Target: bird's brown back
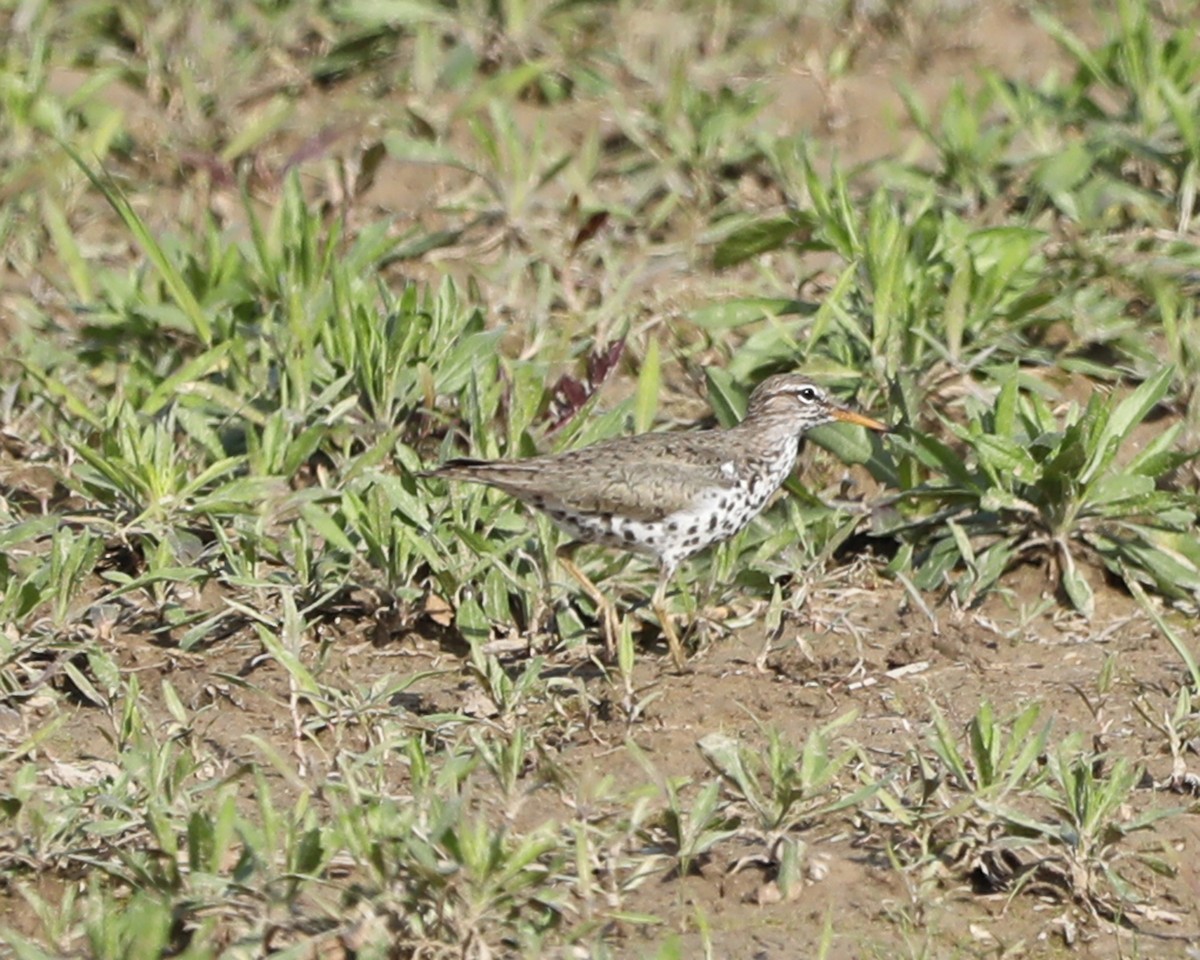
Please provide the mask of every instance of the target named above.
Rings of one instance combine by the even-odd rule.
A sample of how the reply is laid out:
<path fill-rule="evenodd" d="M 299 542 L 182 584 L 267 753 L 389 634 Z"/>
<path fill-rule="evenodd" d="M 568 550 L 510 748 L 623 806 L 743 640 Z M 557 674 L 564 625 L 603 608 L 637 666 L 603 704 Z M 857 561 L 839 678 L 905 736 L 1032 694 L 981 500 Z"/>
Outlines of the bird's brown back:
<path fill-rule="evenodd" d="M 515 461 L 450 460 L 430 475 L 487 484 L 540 508 L 554 508 L 580 514 L 618 514 L 633 520 L 653 522 L 690 507 L 715 491 L 736 486 L 737 475 L 731 463 L 730 431 L 712 430 L 700 432 L 647 434 L 617 438 L 573 451 Z"/>

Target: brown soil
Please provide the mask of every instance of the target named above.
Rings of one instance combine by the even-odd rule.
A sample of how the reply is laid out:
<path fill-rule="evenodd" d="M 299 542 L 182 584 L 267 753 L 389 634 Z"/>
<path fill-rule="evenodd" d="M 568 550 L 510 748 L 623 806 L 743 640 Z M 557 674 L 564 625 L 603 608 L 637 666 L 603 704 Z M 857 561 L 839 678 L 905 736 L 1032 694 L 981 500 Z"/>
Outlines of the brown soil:
<path fill-rule="evenodd" d="M 531 770 L 527 795 L 503 809 L 496 798 L 477 798 L 522 829 L 575 818 L 574 799 L 608 776 L 620 795 L 652 780 L 625 745 L 631 739 L 650 760 L 658 777 L 711 779 L 696 741 L 717 731 L 754 746 L 765 744 L 764 729 L 774 727 L 799 746 L 813 729 L 853 712 L 843 737 L 866 747 L 875 775 L 903 782 L 914 748 L 928 755 L 933 706 L 959 731 L 987 699 L 1004 718 L 1036 701 L 1055 732 L 1085 731 L 1097 747 L 1145 764 L 1149 777 L 1135 794 L 1136 812 L 1189 803 L 1150 785 L 1168 780 L 1172 761 L 1134 703 L 1160 716 L 1184 679 L 1178 658 L 1130 599 L 1114 588 L 1099 591 L 1099 614 L 1091 624 L 1056 613 L 1027 620 L 1020 606 L 1036 603 L 1045 590 L 1044 573 L 1031 566 L 1008 581 L 1009 597 L 994 596 L 970 612 L 935 606 L 936 625 L 909 604 L 903 590 L 868 574 L 813 593 L 802 624 L 788 626 L 768 646 L 760 628 L 715 636 L 680 675 L 672 670 L 663 650 L 645 650 L 636 669 L 636 688 L 659 695 L 632 726 L 624 720 L 615 691 L 588 663 L 549 660 L 546 673 L 579 678 L 597 703 L 592 717 L 570 737 L 546 737 L 557 785 L 538 786 Z M 815 957 L 828 925 L 833 934 L 830 957 L 977 956 L 1181 957 L 1200 929 L 1195 893 L 1200 889 L 1200 819 L 1169 818 L 1153 833 L 1129 838 L 1130 848 L 1152 850 L 1176 869 L 1174 878 L 1145 878 L 1162 920 L 1138 918 L 1135 931 L 1106 921 L 1061 897 L 979 893 L 950 871 L 922 886 L 914 873 L 893 869 L 850 812 L 801 835 L 807 847 L 807 882 L 791 902 L 780 902 L 768 872 L 754 865 L 735 870 L 736 861 L 763 848 L 731 841 L 685 879 L 661 872 L 633 894 L 637 912 L 665 917 L 669 927 L 625 930 L 617 956 L 651 956 L 667 932 L 681 936 L 682 956 L 702 956 L 701 919 L 715 956 L 730 958 Z M 290 704 L 289 678 L 246 631 L 195 655 L 180 654 L 169 642 L 130 632 L 112 638 L 109 650 L 124 671 L 138 672 L 148 714 L 168 723 L 159 682 L 168 679 L 197 720 L 192 734 L 211 746 L 222 773 L 261 757 L 248 735 L 267 741 L 318 784 L 340 748 L 360 748 L 353 726 L 299 738 Z M 386 676 L 434 671 L 394 706 L 417 717 L 450 709 L 488 715 L 493 707 L 460 658 L 437 640 L 413 632 L 374 644 L 362 624 L 340 624 L 328 632 L 322 679 L 331 689 L 362 689 Z M 81 775 L 112 755 L 113 722 L 101 709 L 83 704 L 45 747 L 44 762 L 64 776 Z M 0 922 L 31 933 L 33 918 L 9 899 Z M 1107 657 L 1119 652 L 1119 667 L 1106 693 L 1096 687 Z M 35 728 L 52 702 L 33 699 L 21 721 Z M 546 703 L 533 702 L 522 723 L 551 712 Z M 42 895 L 58 895 L 58 880 L 39 880 Z M 282 804 L 291 800 L 287 782 L 274 785 Z M 403 766 L 396 763 L 394 787 L 403 793 Z M 510 666 L 519 672 L 526 658 L 514 654 Z M 314 666 L 316 642 L 305 659 Z"/>

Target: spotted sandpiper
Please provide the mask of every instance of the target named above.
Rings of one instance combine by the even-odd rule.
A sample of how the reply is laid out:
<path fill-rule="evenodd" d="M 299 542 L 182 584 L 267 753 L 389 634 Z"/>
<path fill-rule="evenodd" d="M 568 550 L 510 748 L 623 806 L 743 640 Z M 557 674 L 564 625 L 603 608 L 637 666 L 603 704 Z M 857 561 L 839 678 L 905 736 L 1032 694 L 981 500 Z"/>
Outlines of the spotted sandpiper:
<path fill-rule="evenodd" d="M 677 666 L 684 664 L 683 648 L 664 606 L 666 590 L 681 562 L 710 545 L 731 537 L 756 517 L 794 469 L 803 433 L 814 427 L 838 420 L 886 433 L 887 425 L 836 404 L 822 387 L 799 374 L 770 375 L 751 393 L 745 418 L 733 428 L 685 432 L 653 433 L 612 439 L 571 451 L 513 461 L 449 460 L 424 476 L 488 484 L 543 512 L 574 539 L 558 552 L 560 563 L 594 601 L 603 618 L 607 653 L 613 655 L 618 622 L 612 603 L 573 561 L 573 551 L 584 543 L 594 543 L 655 556 L 661 571 L 651 603 Z"/>

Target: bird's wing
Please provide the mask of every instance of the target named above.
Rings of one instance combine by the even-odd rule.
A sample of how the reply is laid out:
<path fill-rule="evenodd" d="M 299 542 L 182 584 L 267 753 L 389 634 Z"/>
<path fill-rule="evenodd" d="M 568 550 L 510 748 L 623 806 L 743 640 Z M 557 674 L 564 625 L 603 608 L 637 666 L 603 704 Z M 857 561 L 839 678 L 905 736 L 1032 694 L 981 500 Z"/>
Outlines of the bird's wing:
<path fill-rule="evenodd" d="M 737 476 L 731 469 L 726 474 L 709 464 L 664 460 L 657 460 L 652 471 L 615 467 L 600 472 L 594 483 L 560 490 L 555 498 L 564 508 L 588 514 L 618 514 L 629 519 L 645 522 L 657 522 L 679 512 L 692 510 L 705 500 L 735 486 Z"/>
<path fill-rule="evenodd" d="M 562 509 L 581 514 L 617 514 L 645 522 L 655 522 L 677 512 L 693 508 L 708 495 L 736 486 L 737 473 L 729 457 L 705 441 L 705 433 L 647 434 L 610 440 L 574 451 L 516 461 L 450 461 L 432 475 L 488 484 L 544 509 Z"/>

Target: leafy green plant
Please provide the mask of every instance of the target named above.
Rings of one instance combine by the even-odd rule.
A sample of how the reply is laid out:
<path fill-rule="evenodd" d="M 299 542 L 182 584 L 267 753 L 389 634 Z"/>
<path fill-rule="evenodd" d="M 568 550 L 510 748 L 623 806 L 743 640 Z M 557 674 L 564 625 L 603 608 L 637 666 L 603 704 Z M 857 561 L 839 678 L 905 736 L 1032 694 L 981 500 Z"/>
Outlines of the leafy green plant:
<path fill-rule="evenodd" d="M 1042 556 L 1049 560 L 1056 580 L 1079 611 L 1091 614 L 1094 593 L 1078 562 L 1084 556 L 1096 557 L 1118 576 L 1135 578 L 1171 598 L 1191 602 L 1200 598 L 1200 559 L 1187 532 L 1196 521 L 1191 497 L 1158 487 L 1161 478 L 1193 455 L 1175 448 L 1183 425 L 1168 426 L 1127 461 L 1117 460 L 1122 444 L 1168 394 L 1173 373 L 1166 367 L 1119 401 L 1094 393 L 1085 407 L 1070 405 L 1061 419 L 1037 392 L 1022 392 L 1016 370 L 1003 375 L 993 406 L 970 410 L 967 424 L 945 423 L 967 456 L 934 437 L 918 433 L 900 442 L 908 454 L 938 476 L 905 492 L 917 504 L 934 504 L 936 511 L 917 518 L 909 529 L 910 546 L 901 558 L 914 557 L 918 568 L 915 582 L 924 589 L 935 589 L 954 566 L 965 568 L 954 589 L 962 602 L 968 603 L 992 587 L 1006 570 L 1023 558 Z"/>
<path fill-rule="evenodd" d="M 1154 856 L 1120 846 L 1123 839 L 1178 811 L 1156 809 L 1134 817 L 1126 812 L 1142 771 L 1127 759 L 1087 755 L 1081 751 L 1079 734 L 1051 744 L 1049 723 L 1039 725 L 1041 706 L 1034 703 L 1009 719 L 1000 720 L 986 701 L 970 720 L 963 735 L 956 735 L 935 707 L 931 745 L 938 762 L 931 763 L 918 752 L 914 785 L 919 791 L 903 803 L 888 790 L 880 791 L 881 806 L 870 819 L 893 827 L 897 841 L 893 849 L 895 862 L 924 886 L 936 881 L 949 869 L 980 887 L 1018 892 L 1025 888 L 1070 898 L 1109 917 L 1137 909 L 1138 897 L 1118 867 L 1125 861 L 1154 869 L 1165 868 Z"/>
<path fill-rule="evenodd" d="M 848 379 L 869 371 L 882 381 L 905 377 L 923 384 L 910 417 L 920 417 L 920 400 L 944 375 L 980 367 L 995 351 L 1018 352 L 1027 348 L 1026 332 L 1047 322 L 1041 311 L 1053 295 L 1046 281 L 1042 231 L 1023 226 L 976 227 L 953 211 L 938 207 L 930 196 L 903 203 L 887 189 L 877 190 L 866 203 L 856 201 L 845 176 L 835 171 L 826 183 L 802 149 L 780 140 L 771 154 L 783 177 L 798 193 L 795 209 L 783 218 L 752 218 L 729 232 L 713 254 L 718 266 L 731 266 L 774 249 L 833 253 L 837 259 L 830 278 L 831 288 L 818 305 L 763 301 L 745 304 L 742 311 L 727 303 L 711 320 L 741 325 L 750 319 L 775 318 L 774 323 L 741 347 L 729 370 L 737 378 L 781 354 Z"/>
<path fill-rule="evenodd" d="M 1189 197 L 1194 199 L 1200 159 L 1195 110 L 1197 99 L 1194 80 L 1200 70 L 1200 50 L 1191 31 L 1179 26 L 1161 36 L 1161 27 L 1153 22 L 1148 5 L 1132 0 L 1120 0 L 1107 20 L 1109 39 L 1094 49 L 1046 12 L 1038 14 L 1041 23 L 1076 64 L 1076 73 L 1064 91 L 1067 112 L 1088 119 L 1091 146 L 1109 145 L 1100 158 L 1099 169 L 1110 171 L 1111 180 L 1129 179 L 1118 172 L 1129 161 L 1137 166 L 1136 182 L 1145 187 L 1160 187 L 1160 178 L 1167 178 L 1168 191 L 1179 190 L 1186 204 L 1177 212 L 1184 222 L 1191 217 Z M 1102 99 L 1117 101 L 1115 109 L 1102 107 Z"/>
<path fill-rule="evenodd" d="M 1037 765 L 1046 747 L 1050 731 L 1050 724 L 1043 724 L 1039 730 L 1034 729 L 1041 715 L 1041 705 L 1031 704 L 1010 720 L 999 721 L 990 702 L 985 701 L 967 725 L 965 741 L 962 747 L 939 709 L 933 708 L 934 732 L 931 743 L 935 753 L 954 780 L 955 789 L 969 794 L 973 803 L 998 802 L 1040 779 Z"/>
<path fill-rule="evenodd" d="M 696 790 L 690 804 L 685 803 L 683 791 L 692 784 L 688 779 L 664 775 L 635 743 L 630 741 L 627 745 L 634 758 L 651 777 L 659 794 L 665 805 L 652 820 L 642 827 L 646 839 L 673 864 L 673 873 L 681 877 L 690 875 L 717 845 L 737 833 L 739 819 L 731 810 L 730 802 L 721 797 L 720 781 L 710 781 Z"/>
<path fill-rule="evenodd" d="M 496 828 L 479 815 L 464 812 L 461 801 L 428 794 L 417 803 L 400 806 L 389 800 L 377 800 L 367 804 L 339 805 L 340 830 L 347 840 L 349 855 L 367 871 L 370 885 L 352 894 L 353 903 L 365 899 L 371 911 L 388 919 L 387 943 L 397 940 L 441 943 L 456 947 L 468 956 L 481 956 L 480 949 L 517 927 L 530 934 L 543 931 L 557 923 L 563 909 L 560 896 L 545 883 L 560 866 L 560 844 L 550 827 L 524 836 Z"/>
<path fill-rule="evenodd" d="M 208 452 L 198 445 L 189 450 L 179 444 L 180 427 L 174 414 L 148 421 L 118 402 L 107 411 L 105 429 L 91 442 L 75 443 L 74 448 L 82 461 L 74 473 L 83 491 L 114 508 L 114 520 L 122 526 L 143 527 L 159 538 L 183 518 L 255 509 L 261 487 L 236 476 L 244 467 L 244 457 L 230 455 L 208 463 Z"/>
<path fill-rule="evenodd" d="M 791 898 L 801 887 L 805 845 L 798 832 L 839 810 L 860 806 L 879 786 L 870 782 L 848 791 L 844 789 L 841 776 L 848 766 L 862 757 L 856 744 L 833 756 L 830 750 L 832 735 L 852 723 L 856 716 L 851 712 L 809 733 L 802 750 L 790 745 L 778 729 L 766 729 L 766 753 L 717 732 L 701 739 L 697 746 L 708 765 L 718 774 L 721 786 L 730 803 L 730 813 L 746 810 L 748 815 L 738 817 L 738 835 L 762 846 L 754 855 L 742 858 L 739 864 L 754 861 L 770 870 L 783 898 Z"/>
<path fill-rule="evenodd" d="M 493 738 L 478 734 L 473 735 L 473 745 L 482 764 L 493 774 L 505 805 L 505 812 L 511 819 L 515 814 L 528 791 L 520 790 L 520 781 L 525 777 L 527 760 L 535 748 L 532 737 L 524 727 L 518 726 L 510 735 Z"/>
<path fill-rule="evenodd" d="M 502 718 L 508 717 L 522 705 L 524 701 L 542 688 L 542 672 L 545 665 L 543 658 L 535 658 L 522 668 L 515 678 L 510 676 L 494 655 L 485 652 L 480 645 L 473 645 L 471 660 L 472 672 L 487 696 Z"/>
<path fill-rule="evenodd" d="M 998 123 L 994 117 L 995 85 L 985 82 L 972 95 L 961 82 L 956 82 L 941 108 L 936 123 L 924 105 L 911 89 L 902 89 L 906 109 L 916 128 L 936 151 L 935 181 L 941 189 L 957 191 L 958 202 L 965 209 L 975 209 L 995 200 L 1007 184 L 1011 146 L 1021 130 L 1014 124 Z"/>
<path fill-rule="evenodd" d="M 686 59 L 672 58 L 664 92 L 648 101 L 640 97 L 636 103 L 620 103 L 617 121 L 635 149 L 618 164 L 622 175 L 632 177 L 637 185 L 637 210 L 655 228 L 668 223 L 681 211 L 720 209 L 729 190 L 728 182 L 745 171 L 756 169 L 763 161 L 762 149 L 752 130 L 767 101 L 764 92 L 753 86 L 737 89 L 727 84 L 712 92 L 689 82 Z"/>
<path fill-rule="evenodd" d="M 72 610 L 86 579 L 93 571 L 103 551 L 104 541 L 86 529 L 75 531 L 66 526 L 55 527 L 53 520 L 33 519 L 12 526 L 0 536 L 3 553 L 0 557 L 0 623 L 28 628 L 34 615 L 49 613 L 49 625 L 52 630 L 60 630 L 79 615 Z M 40 543 L 49 531 L 48 549 L 44 553 Z"/>
<path fill-rule="evenodd" d="M 869 796 L 872 790 L 870 786 L 841 796 L 839 774 L 860 755 L 853 745 L 833 756 L 830 751 L 832 735 L 854 721 L 855 713 L 848 714 L 810 732 L 801 750 L 788 743 L 781 732 L 772 728 L 765 731 L 767 740 L 765 753 L 722 734 L 709 734 L 697 744 L 705 760 L 718 775 L 730 796 L 748 807 L 759 830 L 768 835 L 797 829 L 815 819 L 847 806 L 853 806 Z"/>
<path fill-rule="evenodd" d="M 1155 785 L 1164 785 L 1175 791 L 1195 793 L 1200 785 L 1200 776 L 1188 770 L 1189 743 L 1200 734 L 1200 713 L 1195 704 L 1195 690 L 1200 689 L 1200 685 L 1192 687 L 1181 686 L 1169 705 L 1170 709 L 1163 708 L 1157 716 L 1143 697 L 1134 702 L 1135 708 L 1145 721 L 1164 738 L 1166 747 L 1171 757 L 1171 770 L 1169 775 Z"/>
<path fill-rule="evenodd" d="M 932 759 L 918 747 L 911 752 L 912 772 L 902 800 L 891 783 L 879 791 L 880 807 L 869 814 L 871 820 L 888 826 L 893 833 L 888 854 L 920 890 L 938 884 L 948 870 L 970 877 L 977 886 L 1004 890 L 1023 869 L 1021 853 L 1027 842 L 1010 831 L 994 807 L 1007 799 L 1019 804 L 1044 778 L 1041 764 L 1051 728 L 1047 722 L 1036 730 L 1042 707 L 1034 703 L 1012 717 L 1000 719 L 986 700 L 972 717 L 962 735 L 953 730 L 941 711 L 934 705 L 929 744 L 933 752 Z"/>
<path fill-rule="evenodd" d="M 1120 844 L 1133 834 L 1147 830 L 1156 822 L 1180 811 L 1155 808 L 1133 817 L 1124 813 L 1143 771 L 1126 757 L 1106 758 L 1081 754 L 1079 737 L 1069 737 L 1047 755 L 1048 778 L 1036 791 L 1049 806 L 1049 816 L 1031 816 L 1004 804 L 993 808 L 1018 834 L 1047 849 L 1050 855 L 1038 858 L 1035 878 L 1059 884 L 1081 903 L 1109 917 L 1137 910 L 1139 898 L 1134 885 L 1120 869 L 1123 862 L 1132 861 L 1156 868 L 1163 866 L 1151 858 L 1125 849 Z"/>
<path fill-rule="evenodd" d="M 680 877 L 690 875 L 698 865 L 699 860 L 707 855 L 718 843 L 736 834 L 737 820 L 729 815 L 720 797 L 720 784 L 714 781 L 702 786 L 696 793 L 690 805 L 685 805 L 678 785 L 668 778 L 662 781 L 666 804 L 660 823 L 663 839 L 676 864 L 676 871 Z"/>

